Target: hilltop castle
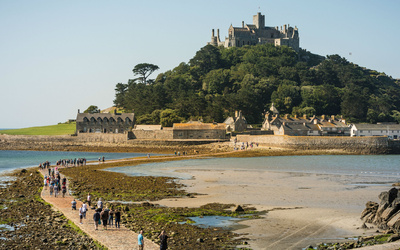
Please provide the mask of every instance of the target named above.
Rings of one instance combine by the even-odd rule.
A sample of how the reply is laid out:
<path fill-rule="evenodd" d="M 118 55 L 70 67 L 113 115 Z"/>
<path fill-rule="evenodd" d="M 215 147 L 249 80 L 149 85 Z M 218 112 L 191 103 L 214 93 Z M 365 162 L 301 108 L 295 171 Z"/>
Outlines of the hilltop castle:
<path fill-rule="evenodd" d="M 285 25 L 279 29 L 278 26 L 274 27 L 265 27 L 265 15 L 261 15 L 260 12 L 253 16 L 253 24 L 244 24 L 244 21 L 242 21 L 242 27 L 234 27 L 231 25 L 228 30 L 229 36 L 225 38 L 225 41 L 220 41 L 219 33 L 219 29 L 217 29 L 217 36 L 215 36 L 213 28 L 212 33 L 211 42 L 207 43 L 215 46 L 234 47 L 241 47 L 247 45 L 265 44 L 268 43 L 273 44 L 276 46 L 284 45 L 288 46 L 292 48 L 297 52 L 299 51 L 299 35 L 297 27 L 294 28 L 289 25 Z"/>

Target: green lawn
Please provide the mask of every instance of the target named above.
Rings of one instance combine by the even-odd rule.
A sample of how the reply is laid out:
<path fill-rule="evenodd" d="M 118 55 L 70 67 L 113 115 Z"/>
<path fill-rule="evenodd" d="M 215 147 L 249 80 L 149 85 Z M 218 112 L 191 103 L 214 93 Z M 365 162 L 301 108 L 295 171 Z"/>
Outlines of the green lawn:
<path fill-rule="evenodd" d="M 18 129 L 4 130 L 0 130 L 0 134 L 19 135 L 61 135 L 74 134 L 76 130 L 76 125 L 75 121 L 70 123 L 65 123 L 54 125 L 46 126 L 34 127 Z"/>

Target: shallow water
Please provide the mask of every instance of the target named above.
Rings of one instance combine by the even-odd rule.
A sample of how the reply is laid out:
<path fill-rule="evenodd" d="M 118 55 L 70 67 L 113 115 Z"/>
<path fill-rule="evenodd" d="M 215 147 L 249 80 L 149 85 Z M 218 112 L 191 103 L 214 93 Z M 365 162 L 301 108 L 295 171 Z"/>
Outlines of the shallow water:
<path fill-rule="evenodd" d="M 236 222 L 243 220 L 243 218 L 239 218 L 223 216 L 205 216 L 201 217 L 189 217 L 187 218 L 195 222 L 191 225 L 196 225 L 196 226 L 204 228 L 213 227 L 232 228 L 240 225 Z"/>
<path fill-rule="evenodd" d="M 143 153 L 107 153 L 87 152 L 65 151 L 24 151 L 4 150 L 0 150 L 0 173 L 20 168 L 24 168 L 28 167 L 37 166 L 41 163 L 48 161 L 52 164 L 61 159 L 66 159 L 85 158 L 89 161 L 93 161 L 98 160 L 98 158 L 104 156 L 106 160 L 128 158 L 138 157 L 147 155 Z"/>
<path fill-rule="evenodd" d="M 245 171 L 249 170 L 256 171 L 265 171 L 288 172 L 295 174 L 301 174 L 305 173 L 329 175 L 338 175 L 348 179 L 349 184 L 366 185 L 386 185 L 386 183 L 400 182 L 400 155 L 320 155 L 316 156 L 283 156 L 240 158 L 223 158 L 201 159 L 145 164 L 135 166 L 114 168 L 107 170 L 123 173 L 134 176 L 144 175 L 161 176 L 167 176 L 184 179 L 191 179 L 190 169 L 215 170 L 230 170 Z M 178 172 L 182 168 L 189 169 L 189 173 Z"/>

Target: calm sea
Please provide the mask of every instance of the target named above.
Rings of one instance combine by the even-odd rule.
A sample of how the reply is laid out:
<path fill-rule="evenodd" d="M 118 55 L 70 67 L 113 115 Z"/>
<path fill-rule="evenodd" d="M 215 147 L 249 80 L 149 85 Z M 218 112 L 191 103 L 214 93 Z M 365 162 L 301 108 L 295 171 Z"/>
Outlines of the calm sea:
<path fill-rule="evenodd" d="M 52 164 L 61 159 L 65 159 L 86 158 L 87 161 L 98 160 L 98 158 L 104 156 L 106 160 L 128 158 L 138 157 L 147 155 L 143 153 L 97 153 L 89 152 L 57 151 L 20 151 L 4 150 L 0 150 L 0 173 L 6 171 L 14 170 L 15 169 L 28 167 L 37 166 L 41 163 L 48 161 Z"/>
<path fill-rule="evenodd" d="M 244 171 L 249 170 L 287 172 L 299 173 L 322 174 L 346 176 L 349 181 L 353 183 L 359 183 L 372 184 L 400 182 L 400 155 L 320 155 L 318 156 L 287 156 L 265 157 L 243 158 L 220 158 L 210 159 L 188 160 L 147 164 L 129 167 L 122 167 L 109 169 L 109 171 L 121 172 L 130 175 L 143 175 L 166 176 L 181 178 L 185 179 L 193 177 L 190 174 L 179 172 L 179 168 L 206 169 L 222 170 L 233 169 Z"/>

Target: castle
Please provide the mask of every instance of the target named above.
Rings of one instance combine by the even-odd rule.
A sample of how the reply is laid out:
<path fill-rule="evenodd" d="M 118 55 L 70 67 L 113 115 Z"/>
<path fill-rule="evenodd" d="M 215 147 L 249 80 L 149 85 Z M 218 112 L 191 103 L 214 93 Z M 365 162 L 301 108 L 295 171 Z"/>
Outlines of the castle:
<path fill-rule="evenodd" d="M 286 45 L 292 48 L 297 52 L 299 51 L 299 33 L 297 27 L 290 27 L 290 25 L 285 25 L 279 29 L 278 26 L 274 27 L 265 27 L 265 15 L 262 16 L 260 12 L 253 16 L 253 24 L 244 24 L 244 21 L 242 21 L 242 27 L 234 27 L 231 25 L 228 30 L 229 36 L 225 38 L 225 41 L 221 42 L 219 35 L 219 29 L 217 29 L 217 36 L 215 36 L 213 28 L 212 33 L 211 42 L 207 43 L 215 46 L 234 47 L 241 47 L 246 45 L 267 44 L 267 43 L 272 44 L 276 46 Z"/>

